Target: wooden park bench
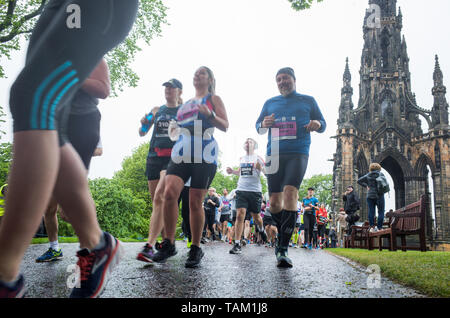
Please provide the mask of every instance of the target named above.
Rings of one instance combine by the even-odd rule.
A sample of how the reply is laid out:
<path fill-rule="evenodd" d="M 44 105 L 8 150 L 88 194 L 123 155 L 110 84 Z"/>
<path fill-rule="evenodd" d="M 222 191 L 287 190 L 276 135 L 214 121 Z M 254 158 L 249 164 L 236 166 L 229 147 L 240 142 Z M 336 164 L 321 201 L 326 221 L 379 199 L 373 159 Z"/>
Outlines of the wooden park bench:
<path fill-rule="evenodd" d="M 368 233 L 368 250 L 374 250 L 373 241 L 377 237 L 380 252 L 383 248 L 382 243 L 382 238 L 388 238 L 389 242 L 389 251 L 397 251 L 397 237 L 401 237 L 401 247 L 402 251 L 406 251 L 408 249 L 419 249 L 425 252 L 426 250 L 426 237 L 425 232 L 426 218 L 426 214 L 428 207 L 428 195 L 422 195 L 419 201 L 408 205 L 393 212 L 389 217 L 389 227 L 373 233 Z M 406 239 L 407 235 L 419 235 L 420 247 L 407 246 Z"/>
<path fill-rule="evenodd" d="M 368 220 L 366 221 L 361 225 L 352 225 L 352 234 L 344 237 L 344 248 L 360 248 L 369 249 L 369 232 L 370 228 Z M 391 211 L 385 214 L 385 220 L 383 224 L 383 228 L 388 228 L 390 224 L 391 220 L 391 215 Z M 375 217 L 375 224 L 377 221 L 377 217 Z"/>
<path fill-rule="evenodd" d="M 368 248 L 368 238 L 369 224 L 366 220 L 363 225 L 359 226 L 356 225 L 352 225 L 352 230 L 351 235 L 349 235 L 345 236 L 345 247 L 348 248 Z"/>
<path fill-rule="evenodd" d="M 347 248 L 364 248 L 364 249 L 368 248 L 368 244 L 369 244 L 368 238 L 370 226 L 368 221 L 366 221 L 361 225 L 352 225 L 352 231 L 351 235 L 346 235 L 344 238 L 344 247 Z M 384 222 L 384 226 L 388 226 L 388 222 Z M 375 217 L 375 221 L 376 223 L 376 219 Z"/>

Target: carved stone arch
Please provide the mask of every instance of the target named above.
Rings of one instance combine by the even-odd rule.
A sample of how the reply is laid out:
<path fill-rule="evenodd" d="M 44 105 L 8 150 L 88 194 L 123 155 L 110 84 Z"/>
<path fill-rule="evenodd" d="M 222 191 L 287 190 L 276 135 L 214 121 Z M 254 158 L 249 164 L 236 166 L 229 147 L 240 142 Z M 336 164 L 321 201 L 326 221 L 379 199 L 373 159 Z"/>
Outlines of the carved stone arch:
<path fill-rule="evenodd" d="M 441 155 L 440 146 L 438 140 L 436 140 L 434 149 L 435 157 L 435 167 L 437 171 L 440 171 L 441 169 Z"/>
<path fill-rule="evenodd" d="M 356 165 L 358 174 L 358 178 L 365 174 L 369 171 L 369 165 L 365 155 L 363 151 L 361 150 L 360 150 L 356 158 Z"/>
<path fill-rule="evenodd" d="M 430 166 L 431 171 L 432 175 L 436 170 L 435 166 L 432 160 L 427 154 L 423 153 L 422 153 L 419 157 L 414 166 L 414 174 L 417 176 L 422 177 L 426 177 L 427 172 L 426 167 L 427 165 Z M 425 171 L 425 176 L 424 174 Z"/>
<path fill-rule="evenodd" d="M 407 200 L 406 187 L 406 181 L 412 172 L 410 165 L 396 149 L 392 148 L 388 148 L 388 150 L 384 151 L 376 157 L 376 161 L 385 169 L 392 179 L 393 183 L 393 189 L 391 188 L 395 194 L 395 208 L 397 209 L 401 207 L 406 205 Z"/>
<path fill-rule="evenodd" d="M 436 225 L 438 225 L 432 221 L 436 218 L 436 210 L 434 210 L 434 216 L 432 210 L 432 206 L 436 206 L 436 202 L 441 202 L 439 197 L 436 197 L 436 192 L 431 189 L 431 185 L 436 189 L 436 176 L 435 174 L 439 171 L 433 161 L 429 155 L 425 153 L 421 153 L 419 157 L 414 166 L 414 171 L 417 177 L 417 190 L 418 194 L 429 193 L 431 194 L 431 199 L 430 204 L 426 218 L 427 226 L 426 224 L 428 238 L 432 240 L 433 234 L 433 228 L 436 229 Z M 431 184 L 429 180 L 429 173 L 427 167 L 429 165 L 431 172 Z"/>
<path fill-rule="evenodd" d="M 381 153 L 377 154 L 375 157 L 375 162 L 381 163 L 383 161 L 387 158 L 390 157 L 396 161 L 402 169 L 402 170 L 406 179 L 414 176 L 414 172 L 413 168 L 408 160 L 396 148 L 394 148 L 390 147 L 386 149 Z"/>
<path fill-rule="evenodd" d="M 387 96 L 393 103 L 395 103 L 397 102 L 397 98 L 395 93 L 390 89 L 389 88 L 384 88 L 380 94 L 380 102 L 384 100 Z"/>
<path fill-rule="evenodd" d="M 384 27 L 381 33 L 381 45 L 380 43 L 381 49 L 381 55 L 383 68 L 384 70 L 388 69 L 390 65 L 389 56 L 389 48 L 391 44 L 390 41 L 391 34 L 388 28 Z"/>
<path fill-rule="evenodd" d="M 392 114 L 394 105 L 396 104 L 397 100 L 395 93 L 390 89 L 386 88 L 381 92 L 379 102 L 380 112 L 380 117 L 383 118 L 388 114 Z"/>

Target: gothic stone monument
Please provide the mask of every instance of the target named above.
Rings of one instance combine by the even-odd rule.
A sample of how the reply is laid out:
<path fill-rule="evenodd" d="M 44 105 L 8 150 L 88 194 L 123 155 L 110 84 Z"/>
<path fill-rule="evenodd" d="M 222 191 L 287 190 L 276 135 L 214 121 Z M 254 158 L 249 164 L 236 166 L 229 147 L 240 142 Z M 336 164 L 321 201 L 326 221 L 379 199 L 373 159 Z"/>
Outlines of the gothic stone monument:
<path fill-rule="evenodd" d="M 446 88 L 443 84 L 443 76 L 437 56 L 433 75 L 434 85 L 432 92 L 435 101 L 430 111 L 417 105 L 415 95 L 411 90 L 411 77 L 405 37 L 401 35 L 402 25 L 402 15 L 400 7 L 397 14 L 396 0 L 369 0 L 369 6 L 378 9 L 372 12 L 368 9 L 364 21 L 364 45 L 361 59 L 359 95 L 358 107 L 355 109 L 352 101 L 353 89 L 351 85 L 351 76 L 347 60 L 343 80 L 342 96 L 339 109 L 338 128 L 336 136 L 337 148 L 334 158 L 333 186 L 334 210 L 343 207 L 342 195 L 348 185 L 353 185 L 360 195 L 362 205 L 360 210 L 361 220 L 367 220 L 366 190 L 356 184 L 357 179 L 368 172 L 369 163 L 378 162 L 392 177 L 395 190 L 395 207 L 399 208 L 419 200 L 421 194 L 430 193 L 427 166 L 430 168 L 434 187 L 435 220 L 430 212 L 427 218 L 427 240 L 437 242 L 450 242 L 450 167 L 449 144 L 449 106 L 446 100 Z M 420 116 L 424 118 L 429 128 L 427 133 L 422 132 Z M 373 20 L 377 10 L 379 20 Z"/>

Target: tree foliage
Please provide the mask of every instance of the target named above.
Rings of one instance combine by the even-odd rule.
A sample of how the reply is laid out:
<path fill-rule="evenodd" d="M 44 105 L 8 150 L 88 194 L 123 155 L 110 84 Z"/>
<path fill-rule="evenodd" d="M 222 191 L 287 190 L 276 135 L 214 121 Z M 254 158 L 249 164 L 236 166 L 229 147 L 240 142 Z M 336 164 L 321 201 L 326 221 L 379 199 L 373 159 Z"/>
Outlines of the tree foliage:
<path fill-rule="evenodd" d="M 150 214 L 146 207 L 144 200 L 136 197 L 130 189 L 126 188 L 116 180 L 103 178 L 88 181 L 90 190 L 96 206 L 97 219 L 102 230 L 106 231 L 117 237 L 139 239 L 147 237 Z M 59 236 L 73 236 L 75 233 L 71 225 L 60 219 L 59 220 Z"/>
<path fill-rule="evenodd" d="M 125 158 L 122 162 L 122 169 L 118 171 L 114 174 L 113 179 L 124 187 L 130 189 L 134 195 L 142 199 L 150 206 L 151 203 L 148 188 L 148 182 L 146 176 L 145 177 L 146 162 L 149 146 L 149 142 L 147 142 L 140 145 L 140 146 L 133 150 L 131 155 Z"/>
<path fill-rule="evenodd" d="M 136 87 L 139 77 L 130 66 L 136 55 L 141 49 L 142 44 L 150 45 L 150 41 L 156 36 L 161 35 L 161 25 L 167 24 L 166 15 L 167 7 L 164 6 L 162 0 L 141 0 L 136 21 L 127 39 L 106 56 L 111 75 L 111 82 L 112 92 L 114 96 L 126 86 Z M 4 56 L 11 60 L 11 53 L 21 49 L 20 43 L 23 38 L 28 39 L 39 16 L 42 12 L 49 0 L 0 0 L 0 56 Z M 0 78 L 7 77 L 3 68 L 0 64 Z"/>
<path fill-rule="evenodd" d="M 6 115 L 1 106 L 0 104 L 0 128 L 1 126 L 0 131 L 0 139 L 1 141 L 2 135 L 5 135 L 6 133 L 7 132 L 3 131 L 2 124 L 6 122 L 4 118 L 6 117 Z"/>
<path fill-rule="evenodd" d="M 318 174 L 320 175 L 315 175 L 308 179 L 304 179 L 300 187 L 299 192 L 299 200 L 307 196 L 307 190 L 310 186 L 315 189 L 315 194 L 314 196 L 318 199 L 320 204 L 325 204 L 326 208 L 329 209 L 332 203 L 332 185 L 333 187 L 332 175 L 330 174 L 322 175 L 324 174 Z"/>
<path fill-rule="evenodd" d="M 12 144 L 10 143 L 1 143 L 0 146 L 0 186 L 6 183 L 7 183 L 7 179 L 12 159 Z"/>
<path fill-rule="evenodd" d="M 297 11 L 307 9 L 309 9 L 313 3 L 314 2 L 321 2 L 324 0 L 288 0 L 291 4 L 292 8 Z"/>
<path fill-rule="evenodd" d="M 124 159 L 122 163 L 122 169 L 115 173 L 112 179 L 102 178 L 93 180 L 89 180 L 90 191 L 96 205 L 97 216 L 100 227 L 104 230 L 118 237 L 136 238 L 146 238 L 148 234 L 149 223 L 152 210 L 152 204 L 148 190 L 147 179 L 145 175 L 146 160 L 149 143 L 147 142 L 133 150 L 132 154 Z M 60 219 L 59 233 L 63 236 L 69 236 L 74 235 L 74 231 L 70 225 Z"/>
<path fill-rule="evenodd" d="M 224 173 L 218 169 L 216 172 L 215 176 L 211 184 L 211 187 L 214 187 L 219 195 L 222 195 L 224 189 L 227 189 L 228 191 L 229 192 L 237 187 L 238 177 L 239 176 L 232 175 L 228 175 Z"/>
<path fill-rule="evenodd" d="M 93 198 L 96 204 L 97 217 L 102 229 L 118 237 L 143 238 L 147 236 L 149 225 L 150 211 L 148 211 L 145 201 L 133 194 L 132 190 L 125 187 L 114 179 L 106 179 L 102 178 L 89 181 L 90 190 Z"/>

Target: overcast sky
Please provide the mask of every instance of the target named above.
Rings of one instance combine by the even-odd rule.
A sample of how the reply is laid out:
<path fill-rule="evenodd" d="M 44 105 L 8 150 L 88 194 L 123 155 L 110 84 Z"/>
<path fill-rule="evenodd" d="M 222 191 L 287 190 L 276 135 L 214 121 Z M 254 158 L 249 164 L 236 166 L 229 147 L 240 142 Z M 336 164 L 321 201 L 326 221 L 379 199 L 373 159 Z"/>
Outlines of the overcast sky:
<path fill-rule="evenodd" d="M 165 4 L 169 9 L 167 19 L 170 24 L 163 27 L 162 36 L 153 40 L 150 47 L 145 47 L 132 65 L 141 78 L 137 88 L 126 89 L 119 97 L 101 101 L 99 108 L 102 114 L 101 132 L 104 154 L 92 160 L 89 178 L 110 177 L 121 168 L 121 161 L 149 137 L 139 137 L 137 133 L 141 117 L 153 107 L 165 104 L 163 82 L 174 77 L 180 80 L 184 85 L 183 97 L 185 101 L 194 96 L 193 75 L 198 66 L 205 65 L 212 69 L 217 81 L 216 92 L 223 99 L 231 127 L 226 134 L 217 130 L 215 134 L 223 154 L 221 160 L 224 167 L 237 164 L 239 156 L 243 153 L 242 145 L 246 137 L 255 137 L 259 142 L 261 155 L 266 145 L 267 135 L 257 136 L 254 125 L 264 103 L 267 99 L 279 94 L 275 81 L 275 73 L 280 67 L 291 66 L 296 72 L 298 92 L 314 96 L 328 124 L 326 132 L 322 134 L 313 133 L 309 164 L 306 177 L 321 173 L 332 173 L 333 163 L 328 161 L 336 150 L 335 140 L 329 138 L 335 135 L 345 58 L 349 57 L 354 92 L 353 101 L 356 108 L 359 96 L 359 72 L 363 40 L 363 20 L 369 0 L 326 0 L 309 10 L 298 12 L 292 10 L 287 0 L 166 0 Z M 449 20 L 450 0 L 399 0 L 403 15 L 403 33 L 406 38 L 412 76 L 412 91 L 416 93 L 418 105 L 428 110 L 433 106 L 431 91 L 433 85 L 434 55 L 439 54 L 441 68 L 444 74 L 444 84 L 449 88 L 450 66 Z M 0 56 L 0 63 L 5 66 L 8 79 L 0 79 L 0 104 L 8 106 L 9 88 L 24 63 L 25 45 L 22 51 L 14 54 L 11 62 Z M 8 117 L 5 129 L 8 133 L 2 140 L 12 141 L 9 110 L 7 106 Z"/>

